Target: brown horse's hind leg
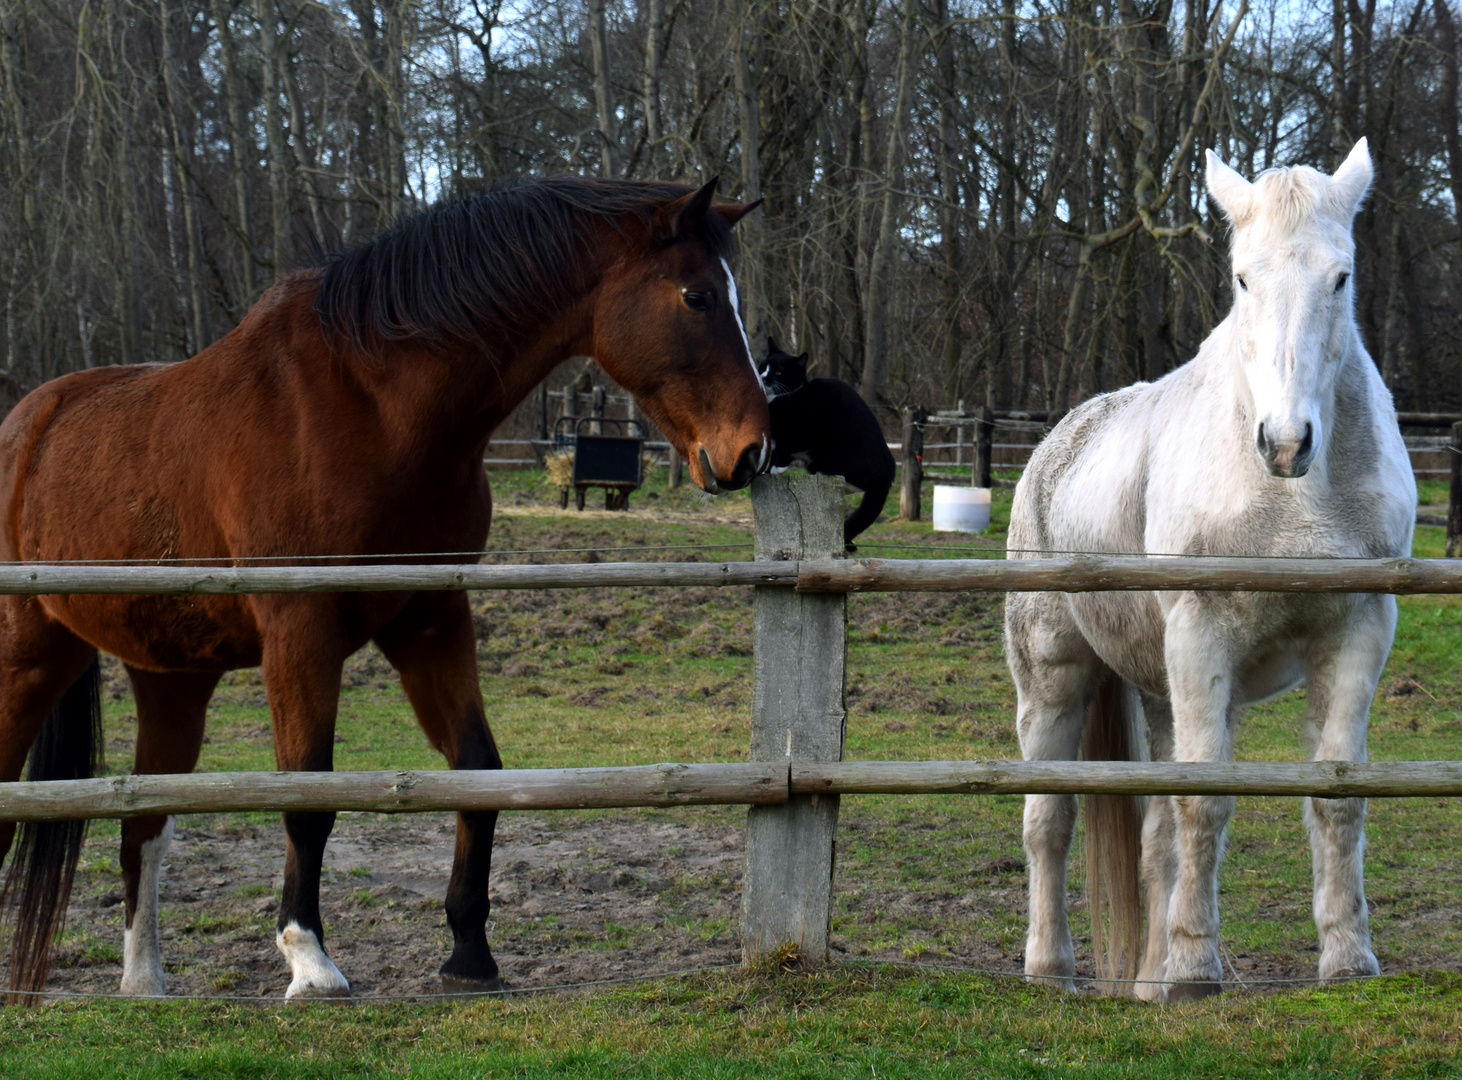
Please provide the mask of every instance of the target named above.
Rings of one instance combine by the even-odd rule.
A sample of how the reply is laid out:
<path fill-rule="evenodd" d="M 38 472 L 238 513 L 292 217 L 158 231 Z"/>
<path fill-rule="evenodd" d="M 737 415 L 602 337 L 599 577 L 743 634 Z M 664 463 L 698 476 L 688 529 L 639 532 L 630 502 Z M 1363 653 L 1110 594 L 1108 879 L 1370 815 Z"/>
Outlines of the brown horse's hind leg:
<path fill-rule="evenodd" d="M 287 597 L 269 610 L 263 653 L 263 673 L 270 702 L 278 768 L 288 771 L 332 771 L 333 743 L 344 653 L 330 598 Z M 319 889 L 324 849 L 335 820 L 334 812 L 286 812 L 282 815 L 287 837 L 286 857 L 276 942 L 291 966 L 292 978 L 286 997 L 348 997 L 349 983 L 323 950 L 324 935 L 319 903 Z"/>
<path fill-rule="evenodd" d="M 142 996 L 161 996 L 167 991 L 160 953 L 158 894 L 161 866 L 172 837 L 174 820 L 169 815 L 129 818 L 122 822 L 120 858 L 124 893 L 124 963 L 120 992 Z M 202 742 L 207 706 L 220 677 L 219 673 L 154 673 L 128 668 L 137 708 L 138 733 L 133 773 L 189 773 L 195 768 Z"/>
<path fill-rule="evenodd" d="M 47 719 L 84 675 L 97 656 L 92 647 L 46 615 L 35 598 L 14 596 L 0 599 L 0 780 L 8 782 L 19 779 L 28 755 Z M 10 984 L 12 991 L 42 991 L 49 968 L 50 942 L 63 920 L 83 831 L 70 823 L 29 824 L 4 882 L 11 915 Z M 89 757 L 95 749 L 91 731 L 68 729 L 54 731 L 62 757 Z M 89 729 L 93 721 L 84 690 L 81 699 L 59 713 L 58 720 L 83 723 Z M 16 822 L 0 822 L 0 862 L 9 854 L 17 832 Z M 42 765 L 40 779 L 54 779 Z"/>
<path fill-rule="evenodd" d="M 420 594 L 375 640 L 399 674 L 420 723 L 433 746 L 444 754 L 452 769 L 501 769 L 502 763 L 485 718 L 476 664 L 476 644 L 468 601 L 463 593 Z M 453 952 L 440 972 L 453 985 L 491 992 L 502 989 L 498 968 L 486 941 L 485 926 L 489 912 L 488 881 L 497 812 L 459 812 L 454 863 L 445 904 L 454 942 Z"/>

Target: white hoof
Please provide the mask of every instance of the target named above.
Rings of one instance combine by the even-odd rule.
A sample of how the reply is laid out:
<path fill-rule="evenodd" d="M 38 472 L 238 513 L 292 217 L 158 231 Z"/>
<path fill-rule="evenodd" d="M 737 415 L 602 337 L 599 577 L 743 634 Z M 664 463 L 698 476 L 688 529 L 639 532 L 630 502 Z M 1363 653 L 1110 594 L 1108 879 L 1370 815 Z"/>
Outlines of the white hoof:
<path fill-rule="evenodd" d="M 314 932 L 301 927 L 293 921 L 276 934 L 276 944 L 290 964 L 293 977 L 285 998 L 345 997 L 350 995 L 350 987 L 344 976 L 326 954 Z"/>
<path fill-rule="evenodd" d="M 1344 981 L 1353 979 L 1374 977 L 1380 974 L 1379 964 L 1373 952 L 1363 946 L 1355 946 L 1348 949 L 1339 949 L 1323 953 L 1319 965 L 1319 975 L 1322 980 Z"/>

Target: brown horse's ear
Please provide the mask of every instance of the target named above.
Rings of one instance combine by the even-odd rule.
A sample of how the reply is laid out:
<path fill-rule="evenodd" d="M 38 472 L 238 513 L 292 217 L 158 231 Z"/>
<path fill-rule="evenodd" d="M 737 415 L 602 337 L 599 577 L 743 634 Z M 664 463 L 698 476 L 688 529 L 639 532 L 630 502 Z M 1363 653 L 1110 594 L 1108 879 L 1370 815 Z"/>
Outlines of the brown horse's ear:
<path fill-rule="evenodd" d="M 705 217 L 715 196 L 718 177 L 713 177 L 702 187 L 663 206 L 656 213 L 654 221 L 655 232 L 658 239 L 667 242 L 683 238 Z"/>
<path fill-rule="evenodd" d="M 745 216 L 762 205 L 764 198 L 759 198 L 752 202 L 744 204 L 736 203 L 715 205 L 712 209 L 723 217 L 729 227 L 733 227 Z"/>

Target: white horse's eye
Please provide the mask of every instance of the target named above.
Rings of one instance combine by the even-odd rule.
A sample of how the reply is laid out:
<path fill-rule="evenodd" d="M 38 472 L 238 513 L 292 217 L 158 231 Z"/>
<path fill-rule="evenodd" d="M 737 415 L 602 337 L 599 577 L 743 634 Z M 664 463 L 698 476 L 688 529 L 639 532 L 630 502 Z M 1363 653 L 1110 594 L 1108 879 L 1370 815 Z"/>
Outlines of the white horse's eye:
<path fill-rule="evenodd" d="M 1242 291 L 1247 291 L 1247 285 L 1243 275 L 1236 275 L 1236 280 L 1239 286 Z"/>
<path fill-rule="evenodd" d="M 1349 279 L 1349 272 L 1340 274 L 1335 287 L 1335 292 L 1338 293 L 1343 290 Z"/>

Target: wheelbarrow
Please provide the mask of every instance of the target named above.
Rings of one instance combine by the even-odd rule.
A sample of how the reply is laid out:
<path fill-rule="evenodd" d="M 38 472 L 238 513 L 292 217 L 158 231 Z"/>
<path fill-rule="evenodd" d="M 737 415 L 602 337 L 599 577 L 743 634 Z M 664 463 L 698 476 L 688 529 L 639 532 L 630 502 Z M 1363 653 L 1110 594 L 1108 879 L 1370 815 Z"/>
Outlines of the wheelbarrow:
<path fill-rule="evenodd" d="M 577 508 L 584 510 L 587 490 L 596 487 L 605 489 L 605 510 L 627 510 L 629 494 L 640 487 L 643 481 L 643 449 L 645 434 L 643 425 L 638 420 L 597 417 L 561 417 L 555 427 L 555 444 L 565 449 L 573 445 L 573 467 L 571 485 L 561 487 L 561 506 L 566 508 L 572 489 Z M 610 435 L 589 433 L 589 425 L 613 426 L 620 434 Z"/>

